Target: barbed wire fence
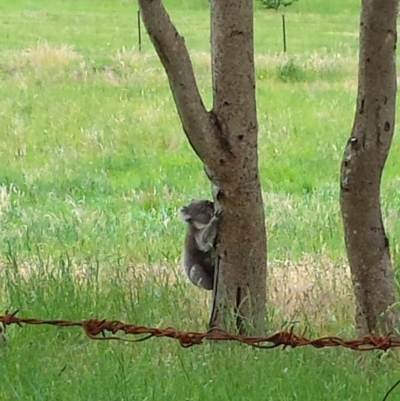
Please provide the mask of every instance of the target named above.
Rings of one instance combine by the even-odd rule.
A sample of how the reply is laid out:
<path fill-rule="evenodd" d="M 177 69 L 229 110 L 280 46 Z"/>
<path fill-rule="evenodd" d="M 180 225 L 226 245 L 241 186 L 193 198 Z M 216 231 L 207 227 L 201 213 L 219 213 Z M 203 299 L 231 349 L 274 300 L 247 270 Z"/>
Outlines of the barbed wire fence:
<path fill-rule="evenodd" d="M 171 327 L 161 328 L 141 326 L 116 320 L 98 319 L 91 319 L 76 321 L 61 319 L 46 320 L 37 318 L 21 318 L 17 317 L 18 310 L 11 313 L 6 311 L 4 315 L 0 315 L 0 346 L 6 344 L 6 331 L 7 327 L 14 324 L 20 327 L 24 325 L 48 325 L 60 327 L 80 327 L 91 340 L 113 340 L 129 342 L 141 342 L 154 337 L 158 338 L 165 337 L 177 340 L 182 347 L 186 348 L 202 344 L 206 341 L 235 341 L 255 348 L 266 349 L 276 348 L 282 346 L 283 348 L 292 347 L 311 346 L 315 348 L 334 347 L 342 347 L 357 351 L 370 351 L 377 350 L 386 351 L 392 348 L 400 347 L 400 339 L 389 334 L 385 336 L 369 335 L 361 339 L 352 339 L 348 340 L 335 336 L 329 336 L 313 339 L 307 338 L 303 335 L 295 335 L 293 327 L 286 331 L 280 331 L 268 336 L 251 336 L 240 334 L 233 334 L 215 327 L 205 332 L 198 332 L 178 330 Z M 400 383 L 399 379 L 386 393 L 382 401 L 386 401 L 389 396 Z M 115 334 L 122 333 L 137 338 L 124 338 Z"/>
<path fill-rule="evenodd" d="M 255 348 L 266 349 L 279 347 L 290 348 L 305 346 L 311 346 L 315 348 L 334 347 L 342 347 L 357 351 L 368 351 L 379 350 L 386 351 L 391 348 L 400 347 L 400 339 L 389 334 L 385 336 L 369 335 L 361 339 L 345 339 L 335 336 L 329 336 L 313 339 L 294 333 L 293 326 L 289 330 L 277 332 L 268 336 L 251 336 L 240 334 L 233 334 L 218 328 L 213 328 L 205 332 L 199 332 L 178 330 L 171 327 L 161 328 L 141 326 L 116 320 L 96 319 L 90 319 L 78 321 L 62 320 L 46 320 L 35 318 L 21 318 L 17 316 L 18 311 L 10 313 L 6 311 L 5 315 L 0 315 L 0 322 L 2 326 L 2 336 L 5 337 L 7 326 L 14 324 L 19 326 L 26 325 L 50 325 L 60 327 L 80 327 L 88 337 L 94 340 L 113 340 L 133 342 L 139 342 L 155 337 L 165 337 L 177 340 L 182 347 L 186 348 L 204 343 L 204 341 L 235 341 Z M 137 338 L 128 338 L 115 335 L 119 333 Z"/>

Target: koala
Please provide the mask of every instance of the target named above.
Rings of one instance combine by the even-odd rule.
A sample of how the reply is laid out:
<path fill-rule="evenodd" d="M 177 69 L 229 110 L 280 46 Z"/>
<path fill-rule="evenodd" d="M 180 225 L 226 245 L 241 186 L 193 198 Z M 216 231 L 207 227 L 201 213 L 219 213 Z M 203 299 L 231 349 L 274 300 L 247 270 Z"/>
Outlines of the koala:
<path fill-rule="evenodd" d="M 214 211 L 214 204 L 212 201 L 200 199 L 192 199 L 189 205 L 180 207 L 178 214 L 180 219 L 188 225 L 183 248 L 183 268 L 190 281 L 195 285 L 204 289 L 209 290 L 213 290 L 215 264 L 214 255 L 214 243 L 217 233 L 218 226 L 222 215 L 221 211 Z"/>

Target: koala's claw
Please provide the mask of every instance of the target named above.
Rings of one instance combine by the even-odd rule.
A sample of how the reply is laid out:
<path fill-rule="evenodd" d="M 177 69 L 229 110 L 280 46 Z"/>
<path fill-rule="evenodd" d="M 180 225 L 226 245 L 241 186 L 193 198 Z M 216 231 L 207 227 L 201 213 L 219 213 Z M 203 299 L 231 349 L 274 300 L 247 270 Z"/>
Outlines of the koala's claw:
<path fill-rule="evenodd" d="M 214 216 L 215 218 L 219 219 L 221 218 L 223 214 L 222 210 L 216 210 L 214 214 Z"/>

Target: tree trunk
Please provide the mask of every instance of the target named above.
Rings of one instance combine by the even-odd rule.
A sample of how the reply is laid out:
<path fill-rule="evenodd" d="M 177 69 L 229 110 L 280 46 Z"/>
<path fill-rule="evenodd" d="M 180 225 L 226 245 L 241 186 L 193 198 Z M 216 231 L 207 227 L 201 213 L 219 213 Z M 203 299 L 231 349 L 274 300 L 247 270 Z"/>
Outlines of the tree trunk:
<path fill-rule="evenodd" d="M 265 318 L 266 288 L 266 248 L 265 221 L 258 170 L 257 137 L 257 121 L 255 99 L 254 57 L 253 40 L 253 0 L 211 0 L 211 28 L 213 99 L 213 113 L 218 130 L 218 134 L 225 145 L 224 155 L 211 164 L 207 164 L 209 177 L 218 190 L 216 198 L 220 202 L 225 213 L 220 232 L 221 244 L 218 250 L 220 261 L 218 272 L 218 285 L 214 289 L 214 308 L 210 322 L 211 326 L 227 326 L 229 321 L 221 322 L 231 314 L 226 309 L 226 305 L 235 307 L 236 325 L 240 331 L 247 330 L 253 326 L 257 327 L 257 332 L 262 332 Z M 248 319 L 254 314 L 259 321 Z"/>
<path fill-rule="evenodd" d="M 266 240 L 264 214 L 258 170 L 257 139 L 257 121 L 256 116 L 253 35 L 253 0 L 211 0 L 211 31 L 213 94 L 214 103 L 211 112 L 206 111 L 197 87 L 190 59 L 184 41 L 171 22 L 160 0 L 139 0 L 143 20 L 151 40 L 166 71 L 183 128 L 191 145 L 204 164 L 205 170 L 212 184 L 214 201 L 223 212 L 218 238 L 217 252 L 219 261 L 215 278 L 213 310 L 210 325 L 231 330 L 233 321 L 240 332 L 246 331 L 255 334 L 260 334 L 265 330 L 266 276 Z"/>
<path fill-rule="evenodd" d="M 356 326 L 358 334 L 362 336 L 372 333 L 386 334 L 398 328 L 398 314 L 395 305 L 395 285 L 388 240 L 383 225 L 380 198 L 380 185 L 382 173 L 390 148 L 394 130 L 396 90 L 396 77 L 395 54 L 397 34 L 396 29 L 396 22 L 398 7 L 398 0 L 363 0 L 361 13 L 358 94 L 355 118 L 353 128 L 345 150 L 341 168 L 341 194 L 340 199 L 347 253 L 353 280 L 353 285 L 356 298 Z"/>

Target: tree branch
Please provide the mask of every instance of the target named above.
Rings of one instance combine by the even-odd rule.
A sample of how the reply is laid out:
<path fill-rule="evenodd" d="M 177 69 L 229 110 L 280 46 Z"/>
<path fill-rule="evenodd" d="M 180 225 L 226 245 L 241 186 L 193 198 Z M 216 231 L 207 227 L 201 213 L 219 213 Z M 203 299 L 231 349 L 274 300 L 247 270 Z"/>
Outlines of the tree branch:
<path fill-rule="evenodd" d="M 215 143 L 210 133 L 215 129 L 210 115 L 205 108 L 197 86 L 189 54 L 184 41 L 171 21 L 169 16 L 162 3 L 161 0 L 139 0 L 139 5 L 145 27 L 166 72 L 177 109 L 185 133 L 191 145 L 202 161 L 209 160 L 210 150 L 214 148 Z"/>

